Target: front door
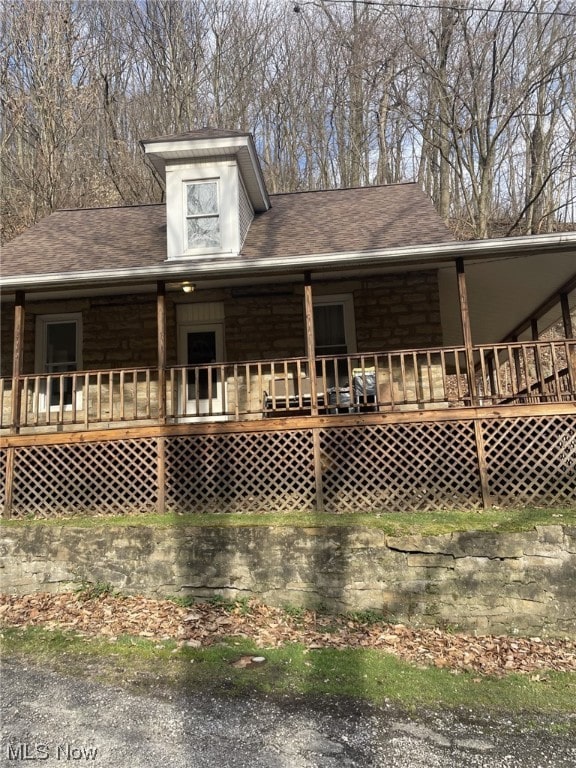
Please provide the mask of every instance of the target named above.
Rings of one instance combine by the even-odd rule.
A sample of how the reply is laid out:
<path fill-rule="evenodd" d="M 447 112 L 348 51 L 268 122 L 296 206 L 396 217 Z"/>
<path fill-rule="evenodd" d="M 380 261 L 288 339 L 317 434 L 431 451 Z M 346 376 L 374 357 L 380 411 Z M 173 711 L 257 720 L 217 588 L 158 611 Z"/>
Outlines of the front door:
<path fill-rule="evenodd" d="M 187 367 L 184 386 L 182 393 L 181 412 L 186 415 L 199 416 L 220 416 L 223 411 L 223 400 L 222 377 L 219 369 L 208 367 L 217 362 L 222 362 L 223 354 L 223 326 L 219 323 L 211 325 L 204 324 L 196 326 L 182 325 L 179 329 L 179 342 L 180 362 Z"/>

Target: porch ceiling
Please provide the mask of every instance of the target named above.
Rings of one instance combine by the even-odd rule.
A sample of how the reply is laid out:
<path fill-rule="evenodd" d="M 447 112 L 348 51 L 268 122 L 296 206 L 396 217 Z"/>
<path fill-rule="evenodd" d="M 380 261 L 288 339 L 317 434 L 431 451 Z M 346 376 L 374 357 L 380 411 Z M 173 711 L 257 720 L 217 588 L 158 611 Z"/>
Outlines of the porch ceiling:
<path fill-rule="evenodd" d="M 568 297 L 571 308 L 576 306 L 576 252 L 522 255 L 466 261 L 465 268 L 473 343 L 478 344 L 496 342 L 507 338 L 523 321 L 527 320 L 557 292 L 572 281 L 572 290 Z M 439 286 L 444 343 L 448 345 L 459 344 L 462 338 L 460 314 L 455 270 L 445 266 L 439 270 Z M 544 330 L 561 318 L 561 308 L 557 304 L 543 312 L 539 318 L 539 331 Z M 519 338 L 530 338 L 530 329 Z"/>

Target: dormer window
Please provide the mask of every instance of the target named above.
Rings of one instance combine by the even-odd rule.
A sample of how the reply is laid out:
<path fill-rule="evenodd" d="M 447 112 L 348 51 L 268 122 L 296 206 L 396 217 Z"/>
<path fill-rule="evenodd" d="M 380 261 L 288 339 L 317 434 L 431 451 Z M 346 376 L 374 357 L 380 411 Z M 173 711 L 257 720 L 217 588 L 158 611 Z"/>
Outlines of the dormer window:
<path fill-rule="evenodd" d="M 187 250 L 208 249 L 219 251 L 221 247 L 221 236 L 218 181 L 212 180 L 210 181 L 201 181 L 187 182 L 185 186 L 186 204 L 185 209 L 187 241 Z"/>
<path fill-rule="evenodd" d="M 165 179 L 166 195 L 167 260 L 195 260 L 236 257 L 241 253 L 243 243 L 255 214 L 269 209 L 270 203 L 252 137 L 246 133 L 205 128 L 175 136 L 160 137 L 141 143 L 155 170 Z"/>

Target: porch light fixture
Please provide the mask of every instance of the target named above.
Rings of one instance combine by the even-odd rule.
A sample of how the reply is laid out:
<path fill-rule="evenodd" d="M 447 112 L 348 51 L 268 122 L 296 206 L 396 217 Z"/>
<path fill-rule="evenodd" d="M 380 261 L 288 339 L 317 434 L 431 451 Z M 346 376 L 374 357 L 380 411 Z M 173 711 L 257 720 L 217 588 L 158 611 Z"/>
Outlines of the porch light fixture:
<path fill-rule="evenodd" d="M 183 283 L 182 281 L 182 288 L 183 292 L 187 293 L 191 293 L 194 292 L 196 287 L 195 284 L 188 281 L 184 281 Z"/>

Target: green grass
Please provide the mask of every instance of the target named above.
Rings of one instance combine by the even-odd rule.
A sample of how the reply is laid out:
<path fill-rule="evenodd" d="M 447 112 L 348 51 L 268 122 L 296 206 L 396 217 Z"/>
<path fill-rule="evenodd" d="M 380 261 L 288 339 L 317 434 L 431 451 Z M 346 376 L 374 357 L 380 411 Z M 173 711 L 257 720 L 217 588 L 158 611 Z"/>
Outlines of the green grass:
<path fill-rule="evenodd" d="M 253 526 L 296 527 L 324 527 L 329 526 L 350 527 L 363 526 L 380 530 L 389 535 L 436 535 L 462 531 L 520 532 L 533 529 L 537 525 L 561 524 L 571 526 L 576 526 L 576 508 L 543 509 L 539 508 L 521 508 L 517 509 L 495 509 L 484 511 L 447 511 L 420 513 L 330 514 L 297 513 L 235 514 L 157 515 L 140 515 L 58 518 L 46 520 L 4 520 L 1 524 L 8 527 L 63 526 L 87 528 L 148 526 L 165 528 L 174 527 L 249 527 Z"/>
<path fill-rule="evenodd" d="M 2 655 L 20 657 L 65 673 L 127 686 L 140 690 L 158 690 L 159 686 L 167 686 L 189 691 L 207 691 L 232 695 L 259 692 L 276 695 L 353 698 L 378 705 L 385 702 L 408 709 L 419 707 L 465 708 L 479 712 L 483 710 L 530 713 L 574 713 L 576 709 L 576 673 L 540 673 L 538 681 L 529 675 L 512 674 L 502 678 L 482 677 L 474 673 L 455 674 L 448 670 L 413 666 L 381 651 L 353 649 L 308 649 L 301 645 L 291 644 L 272 649 L 259 649 L 249 641 L 233 639 L 207 648 L 178 647 L 174 641 L 156 642 L 141 638 L 123 637 L 110 641 L 103 639 L 83 639 L 71 633 L 29 628 L 25 629 L 3 629 L 2 636 Z M 266 663 L 245 668 L 236 668 L 231 664 L 243 655 L 264 655 Z"/>
<path fill-rule="evenodd" d="M 421 706 L 462 707 L 475 710 L 576 713 L 576 673 L 546 673 L 534 680 L 528 675 L 509 675 L 503 678 L 482 677 L 472 673 L 455 674 L 445 669 L 415 667 L 381 651 L 353 649 L 325 649 L 309 650 L 297 644 L 262 651 L 247 641 L 231 641 L 207 648 L 180 648 L 172 641 L 157 643 L 142 638 L 122 637 L 112 641 L 81 638 L 73 634 L 28 628 L 24 629 L 5 629 L 2 633 L 2 651 L 4 655 L 23 656 L 66 673 L 128 684 L 139 689 L 156 688 L 159 683 L 191 690 L 223 692 L 232 695 L 256 691 L 277 694 L 350 697 L 378 704 L 385 702 L 408 708 Z M 91 529 L 120 526 L 189 527 L 295 526 L 299 527 L 366 526 L 394 536 L 415 534 L 434 535 L 465 531 L 517 532 L 531 530 L 537 525 L 576 525 L 576 509 L 523 508 L 515 510 L 492 510 L 480 512 L 449 511 L 429 513 L 400 513 L 329 515 L 325 514 L 249 514 L 157 515 L 2 521 L 6 527 L 69 526 Z M 267 663 L 243 669 L 233 667 L 231 663 L 244 654 L 264 655 Z M 108 589 L 107 585 L 96 585 L 97 591 Z"/>

